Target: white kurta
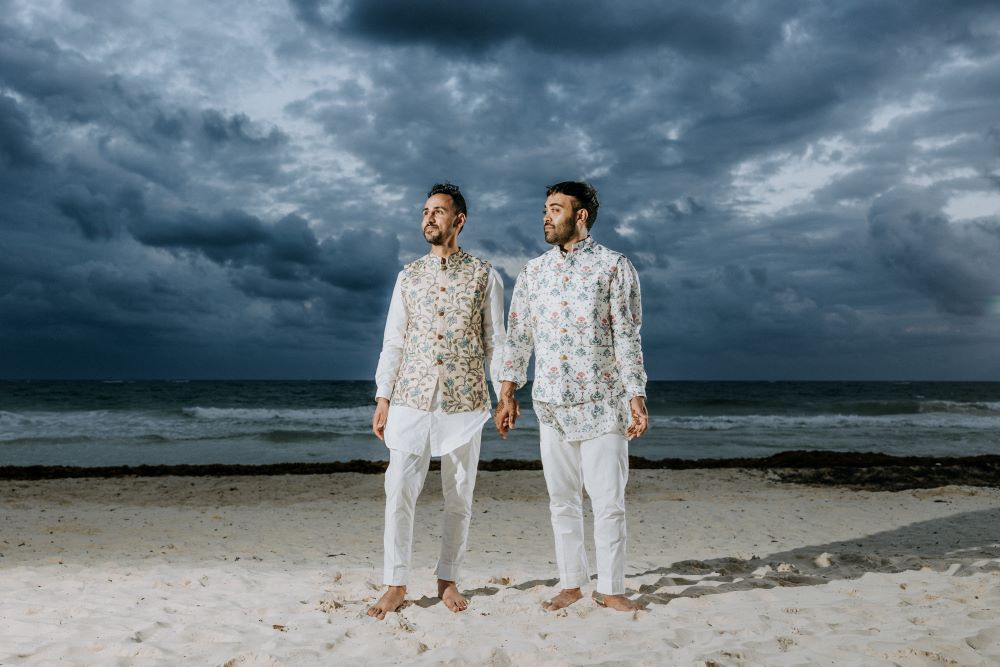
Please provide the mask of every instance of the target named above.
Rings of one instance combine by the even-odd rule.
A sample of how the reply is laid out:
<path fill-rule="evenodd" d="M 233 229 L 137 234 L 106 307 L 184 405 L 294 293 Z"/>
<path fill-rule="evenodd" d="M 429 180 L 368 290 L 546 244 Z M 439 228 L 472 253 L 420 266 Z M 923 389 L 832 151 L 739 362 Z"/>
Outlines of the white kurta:
<path fill-rule="evenodd" d="M 422 455 L 429 442 L 432 456 L 442 456 L 469 442 L 490 418 L 489 406 L 476 410 L 449 414 L 438 408 L 428 411 L 400 405 L 390 405 L 383 441 L 389 449 Z M 401 289 L 402 272 L 395 283 L 386 322 L 382 350 L 376 372 L 377 397 L 390 399 L 402 358 L 407 322 L 407 312 Z M 502 280 L 494 269 L 490 269 L 483 306 L 484 347 L 485 359 L 494 388 L 495 394 L 499 396 L 498 375 L 505 335 L 504 329 L 503 290 Z M 432 405 L 438 406 L 440 402 L 440 386 L 436 389 Z"/>
<path fill-rule="evenodd" d="M 402 405 L 390 405 L 383 439 L 391 454 L 385 478 L 384 584 L 397 586 L 406 585 L 409 579 L 415 506 L 426 476 L 431 456 L 441 456 L 441 479 L 444 502 L 441 549 L 435 573 L 440 580 L 457 581 L 465 553 L 479 454 L 482 425 L 490 418 L 489 405 L 467 412 L 447 413 L 441 408 L 442 394 L 440 380 L 431 399 L 432 411 L 422 410 Z M 390 399 L 402 361 L 408 317 L 401 289 L 402 272 L 395 283 L 386 323 L 382 351 L 376 373 L 377 398 Z M 503 321 L 503 285 L 499 275 L 491 268 L 482 308 L 484 363 L 488 366 L 495 393 L 499 397 L 499 386 L 496 380 L 505 335 Z"/>

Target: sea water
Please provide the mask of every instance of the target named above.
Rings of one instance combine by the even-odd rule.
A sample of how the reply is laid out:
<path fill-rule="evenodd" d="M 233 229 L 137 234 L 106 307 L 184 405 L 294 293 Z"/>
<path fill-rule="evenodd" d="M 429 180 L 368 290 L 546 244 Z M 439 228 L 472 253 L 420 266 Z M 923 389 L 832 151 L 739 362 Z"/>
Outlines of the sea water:
<path fill-rule="evenodd" d="M 247 464 L 388 459 L 385 447 L 370 431 L 375 383 L 364 381 L 4 381 L 0 383 L 0 465 L 56 465 L 89 466 L 226 463 Z M 957 456 L 1000 453 L 1000 382 L 650 382 L 647 388 L 650 415 L 650 432 L 630 443 L 630 454 L 653 459 L 761 457 L 788 450 L 876 452 L 898 455 Z M 538 459 L 538 430 L 527 387 L 518 392 L 524 414 L 507 440 L 500 440 L 490 422 L 484 429 L 482 458 Z"/>

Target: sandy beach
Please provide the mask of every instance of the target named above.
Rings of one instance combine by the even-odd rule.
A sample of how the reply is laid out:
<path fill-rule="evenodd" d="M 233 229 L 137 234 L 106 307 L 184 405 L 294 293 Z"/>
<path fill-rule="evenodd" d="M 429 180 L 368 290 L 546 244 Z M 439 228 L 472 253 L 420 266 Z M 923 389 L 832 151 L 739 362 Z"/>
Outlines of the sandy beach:
<path fill-rule="evenodd" d="M 633 470 L 629 495 L 629 593 L 648 602 L 647 610 L 628 615 L 599 608 L 588 598 L 554 615 L 541 610 L 539 603 L 556 592 L 547 500 L 540 471 L 480 472 L 465 575 L 459 586 L 472 597 L 469 611 L 453 615 L 433 595 L 441 500 L 438 474 L 431 471 L 418 510 L 410 604 L 381 623 L 364 614 L 381 588 L 382 477 L 370 474 L 102 478 L 0 481 L 0 665 L 349 665 L 376 664 L 453 665 L 943 665 L 1000 665 L 1000 488 L 960 485 L 888 491 L 790 483 L 768 470 Z"/>

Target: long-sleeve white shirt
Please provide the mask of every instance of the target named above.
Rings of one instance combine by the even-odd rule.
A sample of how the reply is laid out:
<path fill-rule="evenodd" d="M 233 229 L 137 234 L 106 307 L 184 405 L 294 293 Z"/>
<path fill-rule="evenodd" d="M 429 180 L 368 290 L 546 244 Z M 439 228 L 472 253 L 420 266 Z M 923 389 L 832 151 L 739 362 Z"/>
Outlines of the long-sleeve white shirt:
<path fill-rule="evenodd" d="M 440 407 L 427 411 L 401 405 L 390 405 L 384 436 L 385 445 L 391 449 L 417 454 L 422 453 L 429 440 L 432 457 L 445 454 L 468 442 L 490 417 L 489 406 L 466 412 L 446 413 Z M 402 360 L 408 317 L 401 289 L 402 271 L 395 282 L 386 322 L 382 348 L 376 372 L 376 398 L 390 399 Z M 485 360 L 496 396 L 499 396 L 499 376 L 502 352 L 505 340 L 503 283 L 498 273 L 491 267 L 482 308 L 483 336 Z M 439 386 L 435 391 L 432 406 L 439 406 L 440 390 Z"/>

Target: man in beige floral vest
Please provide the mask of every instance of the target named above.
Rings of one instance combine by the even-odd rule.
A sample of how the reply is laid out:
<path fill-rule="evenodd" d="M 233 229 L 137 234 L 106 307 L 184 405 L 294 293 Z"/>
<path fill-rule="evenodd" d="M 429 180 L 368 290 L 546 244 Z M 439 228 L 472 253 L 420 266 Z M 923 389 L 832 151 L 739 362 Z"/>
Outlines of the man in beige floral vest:
<path fill-rule="evenodd" d="M 594 600 L 600 605 L 628 612 L 642 606 L 625 596 L 626 531 L 624 493 L 628 475 L 628 438 L 641 436 L 649 426 L 644 394 L 646 381 L 640 341 L 641 309 L 638 275 L 627 258 L 598 244 L 588 235 L 598 216 L 597 192 L 587 183 L 567 181 L 548 187 L 543 217 L 544 237 L 556 247 L 528 262 L 518 277 L 512 297 L 500 378 L 503 382 L 495 422 L 503 438 L 521 414 L 513 390 L 525 384 L 529 357 L 535 353 L 535 374 L 531 399 L 539 424 L 541 457 L 549 497 L 561 591 L 542 606 L 550 612 L 567 606 L 582 598 L 581 587 L 589 582 L 590 574 L 584 539 L 582 488 L 592 499 L 598 577 Z"/>
<path fill-rule="evenodd" d="M 376 407 L 372 422 L 373 433 L 389 448 L 390 459 L 385 479 L 384 583 L 389 587 L 367 613 L 379 620 L 404 605 L 409 578 L 415 503 L 425 480 L 431 456 L 440 456 L 444 512 L 440 553 L 436 569 L 439 597 L 452 612 L 464 611 L 469 605 L 456 586 L 465 550 L 479 456 L 482 427 L 489 419 L 490 402 L 484 369 L 488 362 L 493 379 L 503 341 L 503 284 L 490 263 L 462 251 L 457 240 L 468 216 L 466 202 L 458 187 L 450 184 L 433 185 L 423 209 L 422 232 L 431 249 L 428 254 L 404 266 L 397 279 L 391 299 L 376 376 Z"/>

